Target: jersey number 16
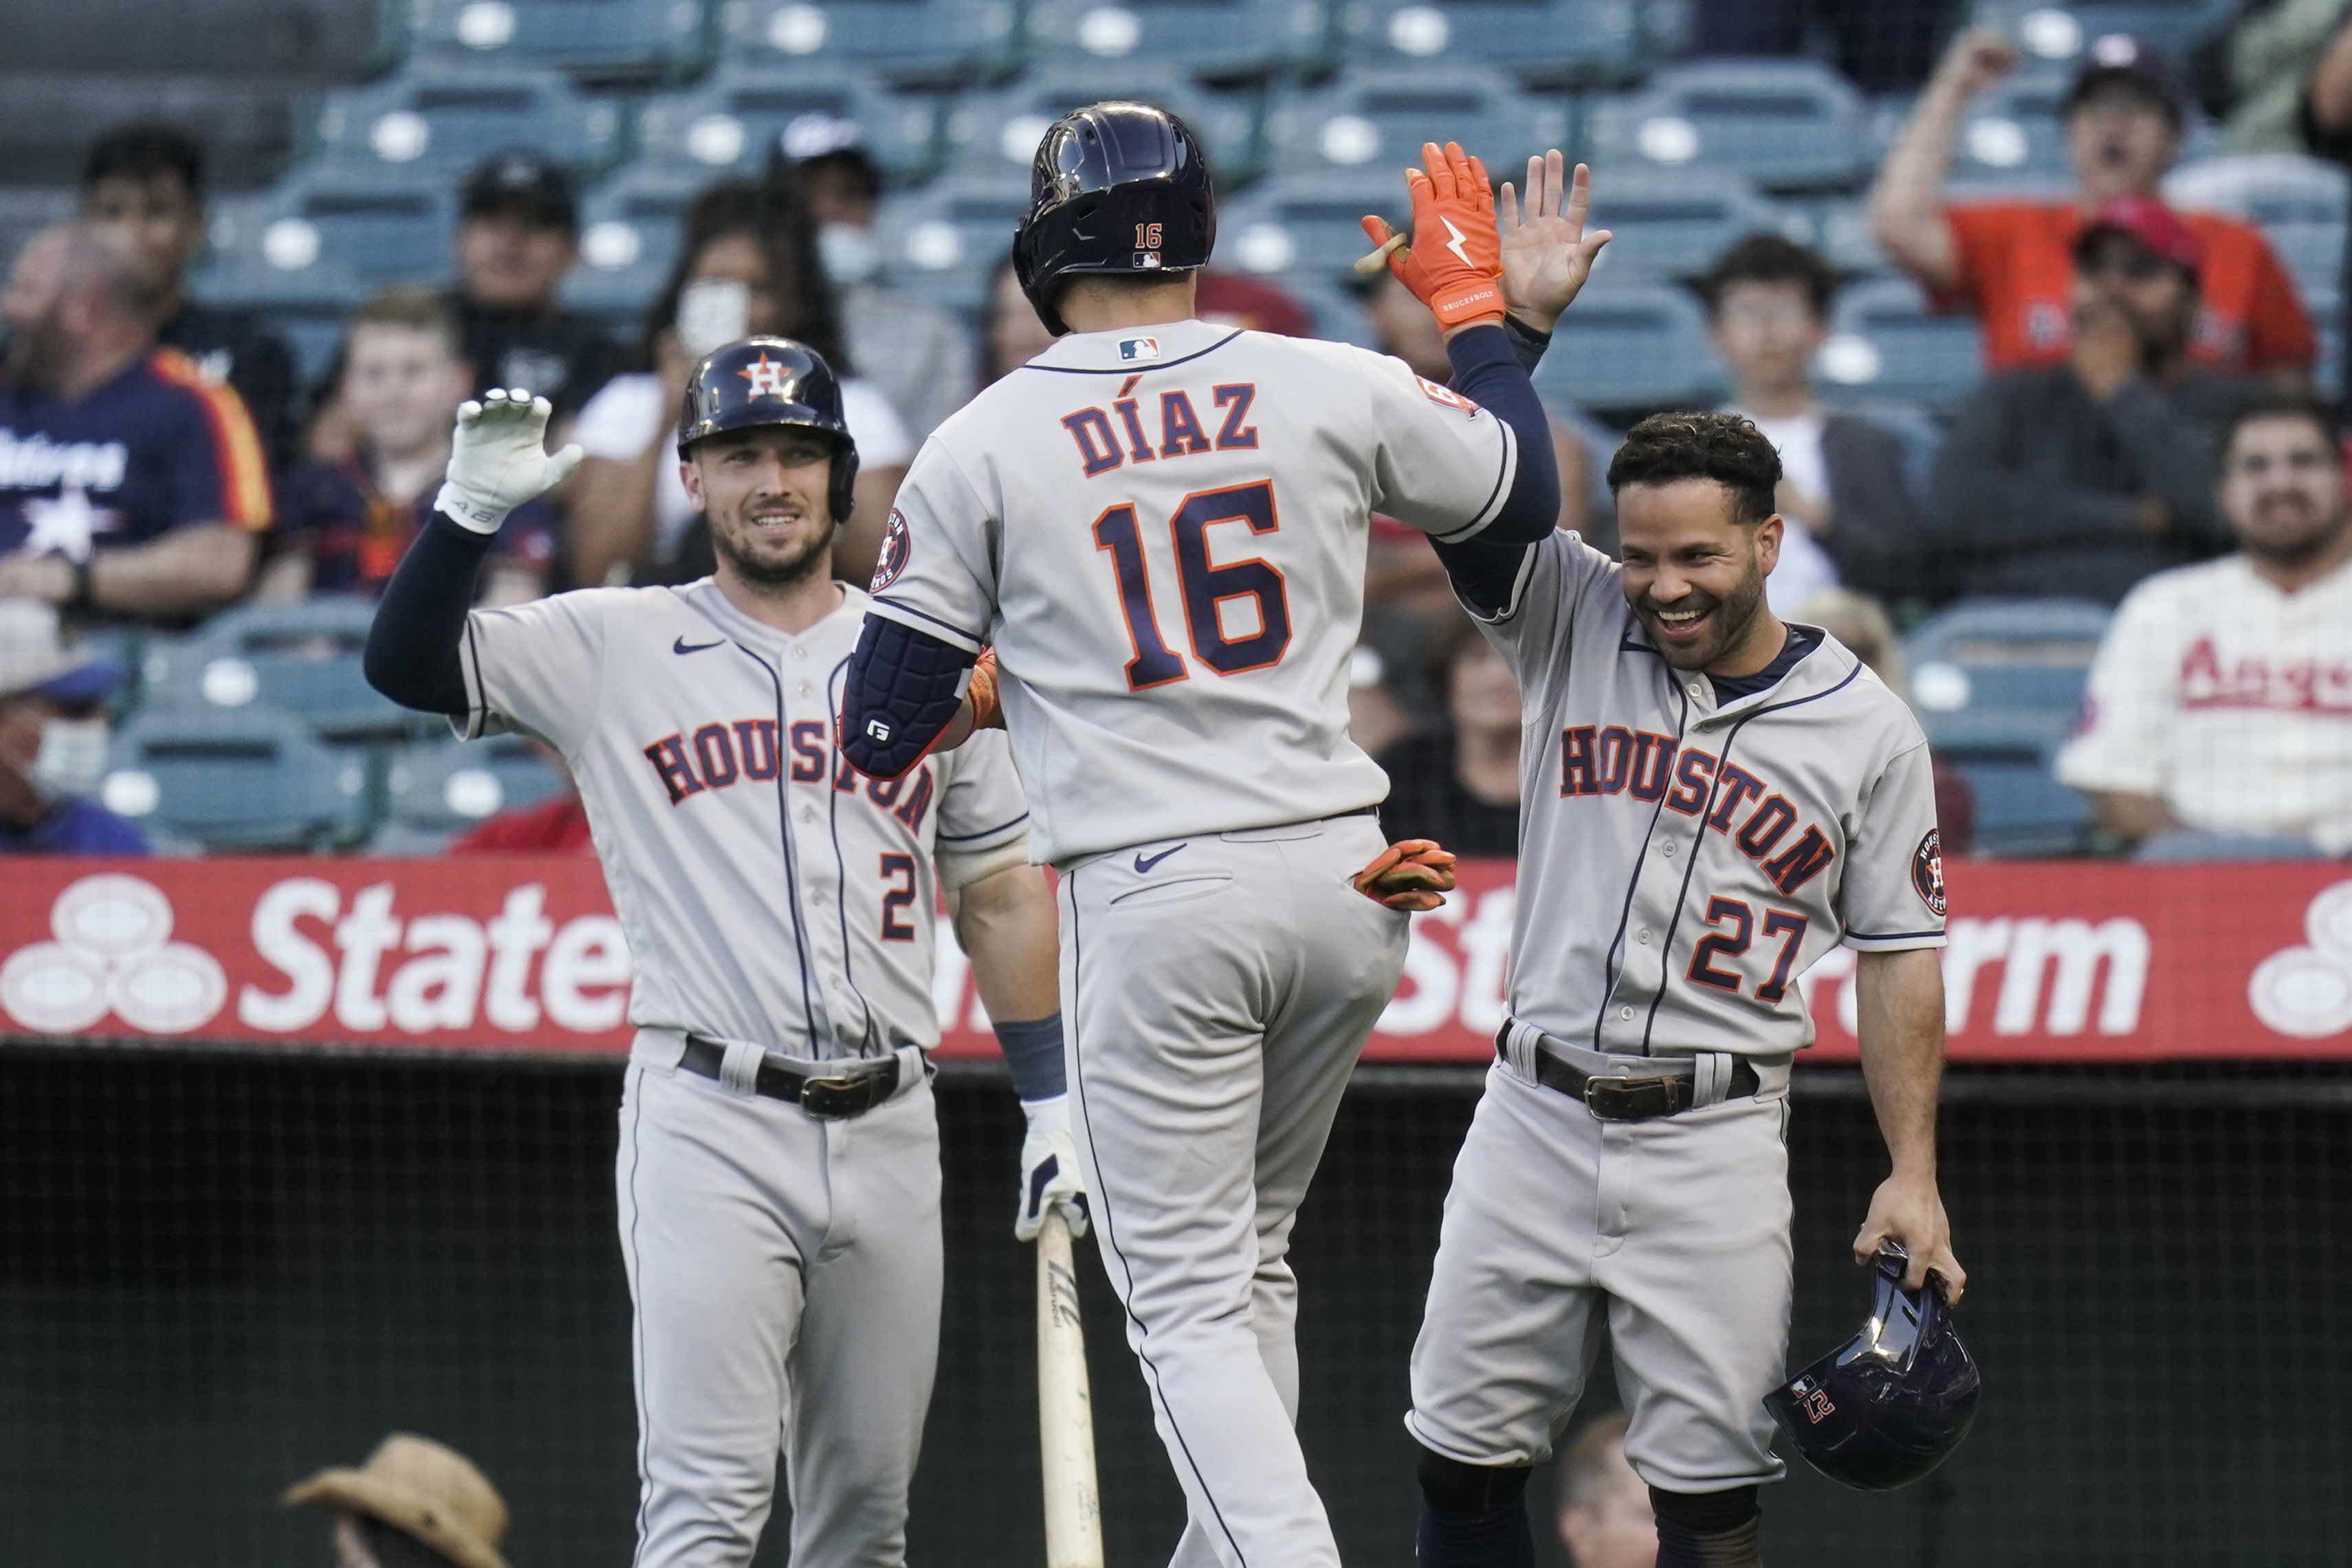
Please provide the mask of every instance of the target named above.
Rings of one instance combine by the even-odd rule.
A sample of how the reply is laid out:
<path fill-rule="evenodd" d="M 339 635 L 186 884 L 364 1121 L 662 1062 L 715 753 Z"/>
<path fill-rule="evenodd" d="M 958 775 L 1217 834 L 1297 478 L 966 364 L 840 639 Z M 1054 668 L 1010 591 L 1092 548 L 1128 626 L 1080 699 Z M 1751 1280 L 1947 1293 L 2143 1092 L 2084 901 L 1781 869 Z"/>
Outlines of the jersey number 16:
<path fill-rule="evenodd" d="M 1244 521 L 1254 536 L 1278 530 L 1271 483 L 1264 481 L 1188 496 L 1170 519 L 1190 645 L 1196 658 L 1223 675 L 1271 666 L 1282 658 L 1291 636 L 1284 575 L 1261 557 L 1218 566 L 1210 563 L 1206 529 L 1217 522 Z M 1135 506 L 1124 503 L 1103 511 L 1091 528 L 1098 550 L 1108 552 L 1135 656 L 1124 667 L 1129 689 L 1139 691 L 1187 678 L 1190 670 L 1163 636 L 1154 608 L 1141 529 Z M 1222 603 L 1235 599 L 1255 600 L 1258 630 L 1239 637 L 1226 637 L 1219 614 Z"/>

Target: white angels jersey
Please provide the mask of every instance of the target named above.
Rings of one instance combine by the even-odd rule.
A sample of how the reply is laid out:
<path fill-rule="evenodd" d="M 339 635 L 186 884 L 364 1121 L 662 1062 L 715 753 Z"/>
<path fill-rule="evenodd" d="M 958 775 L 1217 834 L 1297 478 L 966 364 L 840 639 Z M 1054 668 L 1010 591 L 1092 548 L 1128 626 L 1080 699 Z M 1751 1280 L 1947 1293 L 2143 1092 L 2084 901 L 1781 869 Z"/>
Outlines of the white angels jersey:
<path fill-rule="evenodd" d="M 636 1026 L 691 1031 L 805 1059 L 876 1055 L 939 1040 L 931 991 L 938 882 L 959 887 L 1026 861 L 1026 810 L 1003 737 L 990 735 L 887 782 L 856 774 L 840 755 L 835 739 L 845 670 L 865 617 L 866 595 L 845 584 L 841 606 L 797 637 L 751 620 L 707 578 L 681 588 L 584 590 L 469 616 L 461 655 L 471 711 L 460 727 L 467 736 L 517 729 L 551 744 L 572 769 L 635 967 L 629 1018 Z"/>
<path fill-rule="evenodd" d="M 1508 497 L 1518 455 L 1510 429 L 1487 411 L 1387 359 L 1349 347 L 1187 320 L 1126 331 L 1074 334 L 982 392 L 929 437 L 899 492 L 875 581 L 874 612 L 970 651 L 995 646 L 1007 727 L 1034 813 L 1033 854 L 1047 862 L 1159 840 L 1336 816 L 1384 800 L 1386 777 L 1348 737 L 1349 668 L 1360 625 L 1370 517 L 1376 509 L 1450 541 L 1475 536 Z"/>
<path fill-rule="evenodd" d="M 1522 821 L 1508 995 L 1511 1016 L 1570 1043 L 1609 1053 L 1685 1057 L 1702 1051 L 1776 1056 L 1812 1042 L 1812 1024 L 1796 979 L 1833 945 L 1879 952 L 1944 945 L 1945 900 L 1927 745 L 1910 708 L 1827 634 L 1773 685 L 1719 706 L 1709 677 L 1667 665 L 1624 600 L 1620 565 L 1567 532 L 1528 549 L 1509 605 L 1480 624 L 1517 675 L 1523 698 Z"/>

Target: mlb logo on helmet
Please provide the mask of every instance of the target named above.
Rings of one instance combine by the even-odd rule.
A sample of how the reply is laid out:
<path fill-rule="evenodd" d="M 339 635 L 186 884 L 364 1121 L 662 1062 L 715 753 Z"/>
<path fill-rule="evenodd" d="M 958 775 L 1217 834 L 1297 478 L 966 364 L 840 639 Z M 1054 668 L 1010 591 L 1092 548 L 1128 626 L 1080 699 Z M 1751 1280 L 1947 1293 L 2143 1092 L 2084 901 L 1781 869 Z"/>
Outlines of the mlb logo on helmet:
<path fill-rule="evenodd" d="M 1118 346 L 1121 361 L 1130 362 L 1158 360 L 1161 350 L 1155 338 L 1145 337 L 1121 340 Z"/>

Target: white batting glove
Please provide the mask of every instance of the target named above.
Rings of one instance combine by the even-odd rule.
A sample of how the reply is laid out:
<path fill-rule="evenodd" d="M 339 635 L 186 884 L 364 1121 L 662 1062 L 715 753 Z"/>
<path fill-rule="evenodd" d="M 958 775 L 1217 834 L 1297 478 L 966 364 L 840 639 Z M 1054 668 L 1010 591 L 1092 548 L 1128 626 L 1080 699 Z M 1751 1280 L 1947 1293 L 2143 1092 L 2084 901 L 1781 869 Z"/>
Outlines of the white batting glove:
<path fill-rule="evenodd" d="M 551 405 L 546 399 L 518 389 L 490 391 L 483 399 L 460 404 L 446 481 L 436 501 L 436 508 L 468 528 L 485 535 L 495 534 L 509 511 L 550 489 L 569 476 L 583 459 L 583 449 L 575 443 L 551 455 L 543 448 Z"/>
<path fill-rule="evenodd" d="M 1028 1125 L 1021 1154 L 1022 1174 L 1015 1228 L 1016 1239 L 1025 1243 L 1036 1239 L 1048 1206 L 1058 1207 L 1074 1238 L 1086 1236 L 1089 1222 L 1087 1197 L 1070 1131 L 1067 1098 L 1066 1094 L 1044 1100 L 1022 1102 Z"/>

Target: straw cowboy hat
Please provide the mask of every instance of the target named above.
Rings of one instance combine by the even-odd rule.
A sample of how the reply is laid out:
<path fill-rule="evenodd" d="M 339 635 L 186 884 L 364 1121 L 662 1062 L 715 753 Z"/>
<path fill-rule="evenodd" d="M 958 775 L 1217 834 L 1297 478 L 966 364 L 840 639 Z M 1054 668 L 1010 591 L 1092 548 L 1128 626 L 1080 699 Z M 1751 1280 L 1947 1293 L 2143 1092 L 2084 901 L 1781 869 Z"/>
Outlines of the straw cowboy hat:
<path fill-rule="evenodd" d="M 493 1486 L 467 1458 L 444 1445 L 415 1435 L 395 1432 L 383 1440 L 360 1469 L 330 1468 L 288 1490 L 282 1500 L 284 1507 L 311 1506 L 368 1516 L 412 1535 L 465 1568 L 509 1568 L 498 1547 L 509 1525 L 509 1510 Z"/>

